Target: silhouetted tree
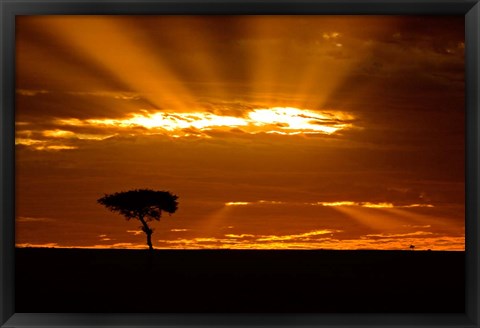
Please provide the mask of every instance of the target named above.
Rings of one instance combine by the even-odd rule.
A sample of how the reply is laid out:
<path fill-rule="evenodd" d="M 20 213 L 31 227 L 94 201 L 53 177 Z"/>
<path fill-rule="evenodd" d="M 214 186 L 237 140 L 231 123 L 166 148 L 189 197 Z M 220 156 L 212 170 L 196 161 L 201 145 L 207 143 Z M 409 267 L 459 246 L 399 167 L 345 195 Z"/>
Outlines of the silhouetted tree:
<path fill-rule="evenodd" d="M 124 192 L 119 192 L 111 194 L 105 194 L 105 196 L 97 200 L 97 202 L 114 212 L 121 214 L 128 220 L 133 219 L 138 219 L 142 224 L 141 229 L 147 234 L 147 243 L 149 250 L 153 250 L 151 239 L 153 231 L 149 226 L 147 222 L 155 220 L 159 221 L 163 210 L 170 214 L 174 213 L 178 207 L 178 196 L 174 195 L 167 191 L 156 191 L 148 189 L 137 189 Z"/>
<path fill-rule="evenodd" d="M 412 251 L 416 248 L 415 247 L 414 245 L 410 245 L 409 247 Z"/>

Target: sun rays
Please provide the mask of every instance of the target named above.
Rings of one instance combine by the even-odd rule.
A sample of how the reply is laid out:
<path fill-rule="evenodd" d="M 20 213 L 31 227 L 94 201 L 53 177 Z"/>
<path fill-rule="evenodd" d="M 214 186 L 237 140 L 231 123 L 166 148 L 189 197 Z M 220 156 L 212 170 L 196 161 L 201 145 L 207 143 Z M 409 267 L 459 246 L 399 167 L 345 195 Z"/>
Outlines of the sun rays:
<path fill-rule="evenodd" d="M 17 137 L 17 144 L 40 150 L 77 149 L 77 145 L 61 144 L 60 139 L 101 140 L 125 132 L 132 135 L 128 128 L 145 128 L 144 134 L 164 134 L 171 137 L 208 136 L 204 131 L 238 128 L 249 134 L 264 133 L 283 135 L 312 134 L 330 135 L 353 127 L 355 117 L 344 110 L 315 108 L 320 104 L 311 102 L 312 94 L 323 99 L 341 84 L 351 67 L 347 65 L 330 65 L 329 61 L 335 61 L 338 54 L 331 54 L 332 47 L 336 49 L 349 30 L 335 31 L 325 26 L 344 21 L 341 17 L 322 20 L 314 17 L 248 16 L 212 18 L 211 22 L 198 17 L 186 16 L 151 16 L 140 19 L 124 16 L 46 16 L 33 18 L 28 21 L 43 38 L 54 44 L 68 45 L 68 54 L 87 69 L 96 70 L 103 73 L 98 77 L 105 89 L 92 91 L 69 90 L 70 93 L 111 97 L 121 101 L 119 105 L 129 116 L 84 119 L 73 117 L 58 118 L 51 124 L 57 124 L 56 128 L 38 132 L 48 139 Z M 229 115 L 236 109 L 225 107 L 220 115 L 204 100 L 213 95 L 218 99 L 239 100 L 252 108 L 237 115 Z M 232 53 L 225 54 L 220 46 L 213 41 L 216 20 L 227 24 L 237 36 L 236 43 L 227 38 L 223 39 Z M 311 55 L 300 63 L 293 62 L 293 66 L 287 64 L 295 54 L 303 52 L 302 42 L 313 49 Z M 311 26 L 307 39 L 297 39 L 294 31 L 286 28 L 297 24 Z M 36 90 L 18 89 L 19 94 L 33 97 L 45 94 L 50 94 L 51 90 Z M 68 127 L 88 127 L 104 129 L 99 135 L 78 132 Z M 246 85 L 241 94 L 231 94 L 230 85 Z M 135 107 L 134 99 L 144 99 L 149 107 Z M 169 49 L 182 49 L 181 54 L 174 57 Z M 74 78 L 82 75 L 71 69 L 68 73 Z M 237 63 L 225 62 L 227 57 L 235 58 Z M 17 126 L 19 134 L 28 127 Z M 289 99 L 284 99 L 285 90 L 291 95 Z M 236 65 L 235 70 L 229 72 L 231 65 Z M 159 33 L 167 27 L 169 33 Z M 256 100 L 248 105 L 248 99 Z M 138 129 L 132 134 L 140 134 Z"/>
<path fill-rule="evenodd" d="M 69 51 L 93 68 L 97 68 L 110 78 L 111 85 L 104 85 L 108 91 L 123 86 L 122 92 L 134 92 L 147 100 L 156 109 L 170 109 L 176 112 L 207 109 L 198 101 L 206 95 L 214 95 L 218 98 L 234 98 L 247 99 L 253 95 L 261 94 L 266 106 L 310 108 L 321 104 L 310 101 L 312 93 L 325 99 L 341 84 L 355 63 L 340 66 L 335 63 L 337 54 L 330 51 L 337 49 L 341 38 L 349 31 L 336 32 L 325 26 L 324 22 L 313 17 L 252 16 L 211 18 L 221 22 L 228 20 L 238 37 L 236 44 L 228 39 L 222 41 L 232 46 L 231 55 L 237 62 L 224 62 L 222 50 L 211 40 L 215 27 L 198 17 L 178 16 L 174 18 L 167 16 L 146 17 L 140 26 L 133 17 L 121 16 L 59 16 L 34 17 L 29 23 L 38 27 L 38 33 L 55 44 L 68 44 Z M 296 24 L 312 26 L 306 46 L 313 49 L 307 60 L 289 65 L 287 61 L 303 50 L 303 39 L 297 39 L 293 30 L 288 35 L 288 43 L 282 40 L 289 27 Z M 241 83 L 249 86 L 240 94 L 232 94 L 229 85 Z M 197 86 L 186 82 L 186 75 L 201 83 L 201 93 Z M 182 49 L 182 55 L 174 58 L 168 48 Z M 280 96 L 288 89 L 292 99 L 287 101 Z M 161 33 L 155 27 L 159 25 L 164 29 L 171 25 L 168 33 Z M 229 71 L 231 64 L 240 67 L 235 74 Z M 364 60 L 364 56 L 357 56 L 357 62 Z M 291 52 L 291 56 L 277 56 Z M 338 17 L 338 23 L 345 19 Z M 328 22 L 332 23 L 332 18 L 327 18 Z"/>
<path fill-rule="evenodd" d="M 115 79 L 119 81 L 131 91 L 140 93 L 151 103 L 159 108 L 167 107 L 181 109 L 190 108 L 196 104 L 189 91 L 162 57 L 155 54 L 141 33 L 136 33 L 122 23 L 122 17 L 82 16 L 69 17 L 65 16 L 50 16 L 43 18 L 42 23 L 46 32 L 51 36 L 69 44 L 72 50 L 80 54 L 86 59 L 103 68 Z"/>

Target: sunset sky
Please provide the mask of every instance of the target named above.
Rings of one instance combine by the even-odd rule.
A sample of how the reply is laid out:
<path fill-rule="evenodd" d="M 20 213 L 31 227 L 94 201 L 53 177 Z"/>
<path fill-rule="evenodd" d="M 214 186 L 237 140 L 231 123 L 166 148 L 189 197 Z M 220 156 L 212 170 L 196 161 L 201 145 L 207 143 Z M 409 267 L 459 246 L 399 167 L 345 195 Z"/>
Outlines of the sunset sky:
<path fill-rule="evenodd" d="M 16 245 L 23 246 L 147 248 L 139 221 L 128 221 L 95 202 L 107 193 L 143 188 L 169 191 L 179 196 L 179 211 L 154 223 L 153 245 L 157 248 L 348 249 L 408 249 L 412 243 L 417 249 L 464 250 L 464 17 L 370 16 L 16 16 Z"/>

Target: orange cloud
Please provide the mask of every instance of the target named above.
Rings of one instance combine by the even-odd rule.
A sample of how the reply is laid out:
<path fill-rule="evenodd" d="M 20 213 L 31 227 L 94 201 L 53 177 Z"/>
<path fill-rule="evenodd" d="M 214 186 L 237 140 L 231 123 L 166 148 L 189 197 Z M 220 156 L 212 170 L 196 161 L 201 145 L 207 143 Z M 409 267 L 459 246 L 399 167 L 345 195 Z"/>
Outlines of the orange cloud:
<path fill-rule="evenodd" d="M 424 207 L 431 208 L 435 206 L 431 204 L 416 204 L 396 205 L 392 203 L 388 202 L 381 202 L 377 203 L 369 202 L 339 201 L 333 202 L 321 202 L 299 203 L 290 202 L 274 201 L 261 200 L 259 201 L 253 201 L 249 202 L 241 201 L 234 201 L 225 203 L 226 206 L 238 206 L 257 205 L 261 204 L 268 205 L 281 205 L 285 204 L 296 205 L 309 205 L 314 206 L 337 207 L 354 206 L 358 207 L 373 208 L 383 209 L 384 208 L 415 208 Z"/>

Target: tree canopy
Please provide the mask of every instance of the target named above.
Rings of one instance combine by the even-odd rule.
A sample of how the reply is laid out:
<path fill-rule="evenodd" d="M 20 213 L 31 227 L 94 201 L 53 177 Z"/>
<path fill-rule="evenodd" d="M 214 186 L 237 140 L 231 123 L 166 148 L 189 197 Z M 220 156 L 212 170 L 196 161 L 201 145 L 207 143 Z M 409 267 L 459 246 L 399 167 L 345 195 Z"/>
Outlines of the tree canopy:
<path fill-rule="evenodd" d="M 98 200 L 98 202 L 110 210 L 121 214 L 126 217 L 127 220 L 134 218 L 142 218 L 148 221 L 155 220 L 159 220 L 163 211 L 164 211 L 170 214 L 174 213 L 178 207 L 178 196 L 174 195 L 167 191 L 156 191 L 148 189 L 134 189 L 136 190 L 125 191 L 108 194 Z"/>

